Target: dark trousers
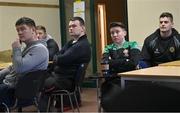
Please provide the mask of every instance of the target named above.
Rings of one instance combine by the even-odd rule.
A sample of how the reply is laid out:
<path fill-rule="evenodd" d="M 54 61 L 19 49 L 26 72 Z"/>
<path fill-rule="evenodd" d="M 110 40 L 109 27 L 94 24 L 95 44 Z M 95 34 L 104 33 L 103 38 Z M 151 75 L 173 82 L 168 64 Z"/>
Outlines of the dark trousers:
<path fill-rule="evenodd" d="M 0 103 L 4 103 L 8 106 L 12 106 L 13 105 L 15 101 L 14 96 L 14 88 L 8 86 L 8 85 L 1 83 L 0 86 Z"/>
<path fill-rule="evenodd" d="M 41 97 L 40 96 L 39 109 L 41 112 L 46 112 L 48 104 L 48 100 L 51 93 L 53 91 L 59 89 L 57 90 L 68 89 L 72 88 L 73 84 L 73 81 L 69 79 L 64 79 L 58 80 L 54 77 L 52 76 L 48 78 L 45 80 L 44 88 L 44 92 L 43 90 Z"/>

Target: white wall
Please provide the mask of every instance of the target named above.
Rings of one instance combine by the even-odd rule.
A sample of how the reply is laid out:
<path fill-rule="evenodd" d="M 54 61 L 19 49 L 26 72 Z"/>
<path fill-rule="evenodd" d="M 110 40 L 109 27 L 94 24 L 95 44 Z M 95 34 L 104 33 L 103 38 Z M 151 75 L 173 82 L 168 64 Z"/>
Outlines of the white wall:
<path fill-rule="evenodd" d="M 24 7 L 6 6 L 0 6 L 0 51 L 4 50 L 11 49 L 11 44 L 15 39 L 17 37 L 17 33 L 15 27 L 15 23 L 20 17 L 25 16 L 29 17 L 35 20 L 36 24 L 39 25 L 44 25 L 46 28 L 48 33 L 55 38 L 60 47 L 61 42 L 60 33 L 60 24 L 59 9 L 57 8 L 47 8 L 29 7 Z M 0 0 L 0 2 L 4 1 L 5 2 L 10 2 L 27 3 L 33 3 L 44 4 L 59 5 L 59 0 Z"/>
<path fill-rule="evenodd" d="M 143 43 L 145 38 L 155 31 L 159 26 L 159 17 L 162 12 L 170 12 L 173 14 L 174 18 L 175 27 L 180 33 L 180 0 L 128 0 L 128 17 L 129 35 L 129 39 L 132 40 L 137 41 L 141 46 Z"/>

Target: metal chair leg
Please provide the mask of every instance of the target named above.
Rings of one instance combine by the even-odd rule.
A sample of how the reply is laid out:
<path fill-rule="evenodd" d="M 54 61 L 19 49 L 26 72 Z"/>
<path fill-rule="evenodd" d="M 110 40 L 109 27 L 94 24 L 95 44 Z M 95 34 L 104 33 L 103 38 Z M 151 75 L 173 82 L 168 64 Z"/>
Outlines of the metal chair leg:
<path fill-rule="evenodd" d="M 6 108 L 6 109 L 5 113 L 9 113 L 10 111 L 9 107 L 4 103 L 1 104 Z"/>
<path fill-rule="evenodd" d="M 64 111 L 63 98 L 63 94 L 60 95 L 61 101 L 61 112 L 63 113 Z"/>
<path fill-rule="evenodd" d="M 71 96 L 68 92 L 68 95 L 69 99 L 71 106 L 71 107 L 74 113 L 74 108 Z"/>
<path fill-rule="evenodd" d="M 48 100 L 47 111 L 48 113 L 50 111 L 51 99 L 53 97 L 50 96 Z"/>
<path fill-rule="evenodd" d="M 39 107 L 37 106 L 39 106 L 38 103 L 38 99 L 36 98 L 34 98 L 34 105 L 36 106 L 37 110 L 38 113 L 40 113 Z"/>
<path fill-rule="evenodd" d="M 77 99 L 76 92 L 72 94 L 74 95 L 74 96 L 77 109 L 78 112 L 80 112 L 79 107 L 78 100 Z"/>
<path fill-rule="evenodd" d="M 96 85 L 97 93 L 97 100 L 98 112 L 101 113 L 101 104 L 100 100 L 101 96 L 100 91 L 100 82 L 98 78 L 96 79 L 96 83 L 97 87 Z"/>

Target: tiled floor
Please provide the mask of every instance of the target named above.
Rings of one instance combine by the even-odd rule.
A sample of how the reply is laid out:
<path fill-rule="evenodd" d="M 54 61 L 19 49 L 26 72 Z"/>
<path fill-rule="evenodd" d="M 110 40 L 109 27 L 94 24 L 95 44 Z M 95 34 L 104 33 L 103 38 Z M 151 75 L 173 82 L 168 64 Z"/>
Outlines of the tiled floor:
<path fill-rule="evenodd" d="M 98 109 L 97 104 L 97 92 L 95 88 L 85 88 L 83 89 L 82 90 L 82 94 L 81 92 L 82 100 L 82 106 L 80 108 L 80 112 L 96 112 L 98 111 L 97 107 Z M 36 111 L 36 108 L 33 106 L 28 106 L 30 107 L 25 107 L 27 108 L 23 109 L 23 111 L 32 112 Z M 72 111 L 68 111 L 66 112 L 70 112 Z"/>

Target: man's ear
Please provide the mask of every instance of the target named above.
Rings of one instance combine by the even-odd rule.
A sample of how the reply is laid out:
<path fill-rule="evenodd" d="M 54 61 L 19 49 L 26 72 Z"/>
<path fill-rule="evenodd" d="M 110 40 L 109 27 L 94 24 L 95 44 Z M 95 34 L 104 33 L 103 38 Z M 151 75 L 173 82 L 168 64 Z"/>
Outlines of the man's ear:
<path fill-rule="evenodd" d="M 35 27 L 31 27 L 32 33 L 33 35 L 35 33 L 37 36 L 36 28 Z"/>
<path fill-rule="evenodd" d="M 31 27 L 32 31 L 36 33 L 36 28 L 35 27 Z"/>
<path fill-rule="evenodd" d="M 172 27 L 174 27 L 174 22 L 172 22 Z"/>
<path fill-rule="evenodd" d="M 85 30 L 85 26 L 82 26 L 83 31 L 85 32 L 86 28 Z"/>
<path fill-rule="evenodd" d="M 126 36 L 127 35 L 127 31 L 125 29 L 124 31 L 124 35 Z"/>

